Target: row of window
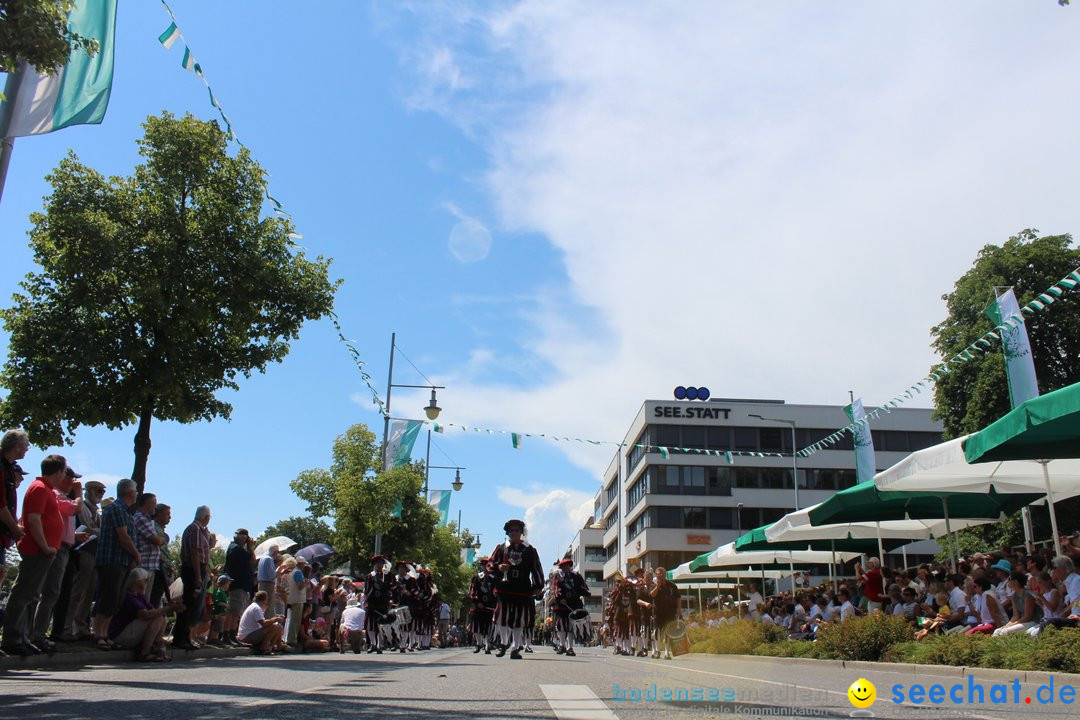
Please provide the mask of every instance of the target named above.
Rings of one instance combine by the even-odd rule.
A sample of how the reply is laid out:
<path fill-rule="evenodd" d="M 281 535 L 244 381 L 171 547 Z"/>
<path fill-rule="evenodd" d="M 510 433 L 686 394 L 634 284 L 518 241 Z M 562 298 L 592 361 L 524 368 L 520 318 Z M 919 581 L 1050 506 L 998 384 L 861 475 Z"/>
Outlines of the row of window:
<path fill-rule="evenodd" d="M 730 496 L 733 488 L 764 489 L 792 489 L 792 468 L 764 468 L 704 466 L 651 465 L 642 474 L 628 492 L 628 507 L 632 509 L 644 494 L 673 494 Z M 800 488 L 822 490 L 838 490 L 853 486 L 857 480 L 856 471 L 847 469 L 799 469 Z"/>
<path fill-rule="evenodd" d="M 633 469 L 649 450 L 642 446 L 677 448 L 792 453 L 792 435 L 789 428 L 746 427 L 656 424 L 645 428 L 628 453 L 628 467 Z M 875 449 L 884 451 L 911 452 L 942 442 L 941 432 L 887 430 L 872 430 Z M 819 441 L 832 434 L 836 429 L 807 428 L 795 430 L 796 442 L 800 449 Z M 828 448 L 835 450 L 853 450 L 851 434 L 845 433 L 839 441 Z"/>
<path fill-rule="evenodd" d="M 584 560 L 587 562 L 604 562 L 607 558 L 607 554 L 603 547 L 597 546 L 586 546 L 584 549 Z"/>
<path fill-rule="evenodd" d="M 628 539 L 632 539 L 648 528 L 691 529 L 736 529 L 744 532 L 779 520 L 790 509 L 749 507 L 735 508 L 726 507 L 716 508 L 668 506 L 656 506 L 647 509 L 626 527 Z"/>

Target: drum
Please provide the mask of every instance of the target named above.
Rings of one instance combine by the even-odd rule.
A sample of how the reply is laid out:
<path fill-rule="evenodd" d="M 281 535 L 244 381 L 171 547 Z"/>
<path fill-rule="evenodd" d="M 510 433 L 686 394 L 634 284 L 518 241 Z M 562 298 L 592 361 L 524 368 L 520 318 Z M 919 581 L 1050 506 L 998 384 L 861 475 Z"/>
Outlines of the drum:
<path fill-rule="evenodd" d="M 376 621 L 379 625 L 386 626 L 392 626 L 397 620 L 396 616 L 392 610 L 385 613 L 381 613 L 376 610 L 370 610 L 367 612 L 372 612 L 376 613 Z"/>
<path fill-rule="evenodd" d="M 587 643 L 592 641 L 593 631 L 589 613 L 586 609 L 574 609 L 569 614 L 569 620 L 575 641 L 582 643 Z"/>
<path fill-rule="evenodd" d="M 685 623 L 681 620 L 677 619 L 672 621 L 665 626 L 664 631 L 669 639 L 672 641 L 678 641 L 685 637 L 687 629 Z"/>
<path fill-rule="evenodd" d="M 412 616 L 410 608 L 407 606 L 401 606 L 391 610 L 390 612 L 396 615 L 402 626 L 412 623 Z"/>

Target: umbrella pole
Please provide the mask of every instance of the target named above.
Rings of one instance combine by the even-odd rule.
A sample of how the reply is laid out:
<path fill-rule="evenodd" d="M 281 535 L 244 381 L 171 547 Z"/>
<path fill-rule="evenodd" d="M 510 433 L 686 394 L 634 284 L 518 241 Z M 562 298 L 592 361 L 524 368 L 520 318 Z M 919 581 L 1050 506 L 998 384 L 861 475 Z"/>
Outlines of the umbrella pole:
<path fill-rule="evenodd" d="M 789 567 L 791 574 L 791 583 L 793 597 L 796 593 L 796 589 L 794 572 L 793 563 L 793 553 L 789 550 Z"/>
<path fill-rule="evenodd" d="M 877 539 L 879 554 L 882 568 L 886 566 L 886 558 L 883 547 L 883 540 L 879 521 L 875 522 L 877 533 Z"/>
<path fill-rule="evenodd" d="M 1054 554 L 1055 558 L 1061 556 L 1059 536 L 1053 497 L 1048 470 L 1048 461 L 1043 460 L 1039 462 L 1042 467 L 1046 489 L 1047 498 L 1046 499 L 1049 512 L 1052 530 L 1052 538 Z"/>
<path fill-rule="evenodd" d="M 948 510 L 947 498 L 943 495 L 942 498 L 942 505 L 944 517 L 946 525 L 946 531 L 947 547 L 949 555 L 952 560 L 952 568 L 954 573 L 957 572 L 958 565 L 955 550 L 955 543 L 953 538 L 951 538 L 951 525 Z"/>
<path fill-rule="evenodd" d="M 698 594 L 698 608 L 699 614 L 704 615 L 704 608 L 702 604 L 702 598 L 701 587 L 699 583 L 697 590 Z"/>
<path fill-rule="evenodd" d="M 830 541 L 831 549 L 831 561 L 829 569 L 830 575 L 830 583 L 834 592 L 836 588 L 835 571 L 836 567 L 835 540 L 831 539 Z"/>
<path fill-rule="evenodd" d="M 740 574 L 738 570 L 736 570 L 736 577 L 737 599 L 737 603 L 741 604 L 741 583 Z M 719 588 L 718 591 L 719 594 Z"/>
<path fill-rule="evenodd" d="M 906 571 L 908 568 L 908 562 L 906 546 L 905 544 L 902 548 L 902 553 L 904 569 Z"/>

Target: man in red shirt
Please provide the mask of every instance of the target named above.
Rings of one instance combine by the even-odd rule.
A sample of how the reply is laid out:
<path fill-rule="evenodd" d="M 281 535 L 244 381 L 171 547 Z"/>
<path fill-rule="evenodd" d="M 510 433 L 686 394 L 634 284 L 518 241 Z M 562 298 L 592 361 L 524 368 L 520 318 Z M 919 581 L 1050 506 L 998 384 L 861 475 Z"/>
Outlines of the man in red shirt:
<path fill-rule="evenodd" d="M 18 544 L 22 558 L 17 579 L 10 595 L 6 612 L 1 649 L 5 652 L 21 655 L 38 654 L 41 650 L 30 643 L 28 626 L 41 594 L 42 587 L 60 547 L 63 535 L 63 519 L 58 506 L 55 489 L 65 486 L 67 465 L 65 458 L 59 455 L 48 455 L 41 463 L 41 475 L 30 485 L 23 499 L 22 524 L 25 533 Z"/>
<path fill-rule="evenodd" d="M 868 570 L 862 574 L 858 573 L 860 569 L 856 563 L 856 571 L 859 581 L 862 585 L 862 591 L 867 600 L 867 613 L 881 612 L 884 593 L 883 577 L 880 567 L 880 561 L 876 558 L 869 558 L 868 563 Z"/>

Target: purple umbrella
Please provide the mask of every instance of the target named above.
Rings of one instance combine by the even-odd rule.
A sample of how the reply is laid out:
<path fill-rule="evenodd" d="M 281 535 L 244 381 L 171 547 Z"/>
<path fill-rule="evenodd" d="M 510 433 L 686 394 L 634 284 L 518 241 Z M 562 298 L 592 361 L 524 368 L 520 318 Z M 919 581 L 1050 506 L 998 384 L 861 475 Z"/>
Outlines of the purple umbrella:
<path fill-rule="evenodd" d="M 305 547 L 297 552 L 295 556 L 304 558 L 310 563 L 320 562 L 333 555 L 335 551 L 332 547 L 324 543 L 317 543 L 312 545 Z"/>

